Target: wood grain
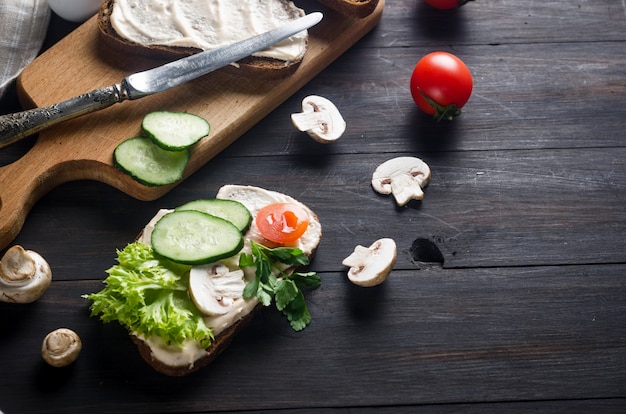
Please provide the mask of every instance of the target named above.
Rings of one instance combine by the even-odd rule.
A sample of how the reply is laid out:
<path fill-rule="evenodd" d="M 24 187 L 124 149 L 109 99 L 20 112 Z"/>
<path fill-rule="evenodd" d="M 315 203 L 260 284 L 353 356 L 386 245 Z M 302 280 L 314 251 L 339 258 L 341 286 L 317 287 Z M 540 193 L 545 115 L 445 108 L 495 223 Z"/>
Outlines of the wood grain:
<path fill-rule="evenodd" d="M 36 412 L 42 402 L 28 398 L 34 385 L 47 394 L 47 404 L 63 407 L 66 412 L 77 412 L 92 404 L 97 389 L 99 411 L 148 413 L 158 404 L 158 412 L 203 412 L 241 410 L 353 407 L 388 405 L 469 404 L 484 401 L 550 401 L 566 397 L 582 400 L 622 398 L 626 390 L 623 350 L 615 331 L 623 319 L 623 265 L 543 267 L 500 269 L 440 269 L 435 267 L 414 271 L 395 271 L 385 285 L 370 290 L 352 286 L 341 272 L 324 272 L 322 288 L 306 293 L 314 321 L 305 331 L 295 334 L 275 309 L 265 309 L 211 366 L 188 377 L 172 379 L 152 371 L 142 360 L 124 330 L 115 324 L 103 325 L 89 318 L 87 304 L 79 295 L 101 288 L 98 280 L 55 283 L 48 295 L 33 307 L 17 307 L 0 303 L 3 318 L 1 352 L 14 357 L 3 360 L 3 367 L 30 387 L 15 389 L 15 396 L 3 410 Z M 75 367 L 60 372 L 48 368 L 37 357 L 39 338 L 61 323 L 77 328 L 84 339 L 84 349 Z M 19 328 L 27 324 L 29 333 Z"/>
<path fill-rule="evenodd" d="M 341 260 L 351 252 L 355 242 L 367 246 L 379 237 L 394 237 L 400 251 L 396 269 L 417 270 L 414 244 L 417 239 L 429 239 L 443 254 L 445 268 L 621 263 L 626 260 L 626 172 L 622 167 L 626 149 L 497 151 L 497 156 L 485 157 L 482 152 L 426 154 L 423 158 L 434 171 L 423 202 L 412 201 L 406 208 L 397 208 L 392 197 L 379 195 L 371 188 L 370 177 L 376 166 L 389 158 L 391 154 L 354 154 L 325 156 L 323 163 L 307 163 L 307 156 L 271 156 L 245 157 L 245 167 L 234 157 L 220 155 L 188 179 L 190 185 L 150 203 L 131 201 L 116 190 L 89 182 L 66 184 L 61 195 L 52 194 L 45 199 L 46 209 L 34 208 L 24 228 L 29 233 L 39 233 L 35 244 L 49 247 L 58 237 L 56 229 L 66 225 L 75 230 L 77 241 L 68 241 L 67 251 L 55 249 L 51 259 L 60 265 L 75 261 L 71 266 L 77 271 L 81 266 L 104 269 L 111 265 L 109 256 L 122 244 L 133 239 L 147 221 L 162 207 L 173 208 L 194 198 L 213 197 L 221 185 L 228 183 L 262 186 L 290 194 L 313 208 L 322 220 L 324 237 L 318 252 L 323 259 L 313 262 L 316 271 L 342 271 Z M 87 227 L 94 233 L 89 244 L 85 244 L 79 231 Z M 73 222 L 64 224 L 57 218 L 68 214 L 74 217 Z M 80 280 L 86 276 L 78 271 L 74 276 Z M 131 211 L 115 206 L 132 205 Z"/>

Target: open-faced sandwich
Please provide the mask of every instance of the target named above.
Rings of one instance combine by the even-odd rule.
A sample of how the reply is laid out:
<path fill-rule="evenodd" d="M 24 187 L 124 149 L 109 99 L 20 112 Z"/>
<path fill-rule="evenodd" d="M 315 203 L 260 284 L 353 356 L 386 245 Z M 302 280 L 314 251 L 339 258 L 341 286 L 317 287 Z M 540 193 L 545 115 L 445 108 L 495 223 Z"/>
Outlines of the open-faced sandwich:
<path fill-rule="evenodd" d="M 206 50 L 216 49 L 270 30 L 303 16 L 305 12 L 289 0 L 172 0 L 150 1 L 122 0 L 105 0 L 98 14 L 98 27 L 101 39 L 113 49 L 131 54 L 167 59 L 178 58 Z M 299 66 L 307 50 L 308 32 L 303 31 L 267 49 L 258 52 L 224 69 L 243 75 L 260 75 L 264 77 L 276 77 L 290 74 Z"/>
<path fill-rule="evenodd" d="M 99 316 L 103 322 L 116 321 L 127 329 L 145 361 L 162 374 L 175 376 L 186 375 L 210 363 L 229 343 L 233 337 L 251 318 L 258 308 L 272 304 L 285 315 L 294 330 L 304 329 L 311 320 L 301 289 L 320 285 L 321 281 L 314 272 L 299 273 L 296 269 L 309 263 L 321 240 L 321 225 L 315 213 L 304 204 L 285 194 L 252 186 L 226 185 L 219 190 L 215 199 L 191 201 L 173 210 L 160 210 L 145 227 L 137 240 L 118 252 L 118 264 L 109 269 L 104 288 L 99 292 L 84 296 L 91 301 L 91 316 Z"/>

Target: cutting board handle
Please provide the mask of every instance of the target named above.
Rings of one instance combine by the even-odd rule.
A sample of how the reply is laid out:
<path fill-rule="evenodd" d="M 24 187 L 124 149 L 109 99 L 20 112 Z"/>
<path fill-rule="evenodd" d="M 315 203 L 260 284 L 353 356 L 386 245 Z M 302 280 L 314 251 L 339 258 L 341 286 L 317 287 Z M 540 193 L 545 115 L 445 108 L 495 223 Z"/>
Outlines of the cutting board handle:
<path fill-rule="evenodd" d="M 61 183 L 60 176 L 64 168 L 63 164 L 58 164 L 58 160 L 43 153 L 38 148 L 34 148 L 20 159 L 11 164 L 0 168 L 0 249 L 7 247 L 18 235 L 28 214 L 35 203 L 47 192 L 55 186 Z"/>

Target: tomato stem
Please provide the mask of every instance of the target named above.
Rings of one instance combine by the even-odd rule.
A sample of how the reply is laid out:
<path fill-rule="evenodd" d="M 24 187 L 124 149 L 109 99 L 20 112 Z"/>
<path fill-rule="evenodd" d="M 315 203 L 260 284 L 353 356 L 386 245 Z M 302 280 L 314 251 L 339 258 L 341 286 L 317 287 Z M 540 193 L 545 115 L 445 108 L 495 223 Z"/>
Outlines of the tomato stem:
<path fill-rule="evenodd" d="M 450 121 L 461 114 L 461 109 L 455 104 L 451 104 L 447 106 L 440 105 L 429 97 L 419 88 L 417 88 L 422 97 L 426 100 L 428 104 L 432 106 L 435 111 L 434 118 L 437 123 L 443 119 Z M 468 0 L 466 1 L 472 1 Z"/>

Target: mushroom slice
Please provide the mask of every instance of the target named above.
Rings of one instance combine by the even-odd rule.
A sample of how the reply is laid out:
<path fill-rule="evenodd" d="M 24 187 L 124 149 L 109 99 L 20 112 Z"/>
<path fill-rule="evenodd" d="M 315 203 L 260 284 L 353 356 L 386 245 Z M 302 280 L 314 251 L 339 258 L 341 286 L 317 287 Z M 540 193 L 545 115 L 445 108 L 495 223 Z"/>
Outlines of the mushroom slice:
<path fill-rule="evenodd" d="M 321 143 L 329 143 L 338 140 L 346 130 L 346 124 L 342 116 L 334 104 L 329 100 L 320 96 L 313 95 L 303 98 L 302 105 L 302 112 L 292 114 L 291 119 L 295 127 L 299 130 L 308 133 L 312 138 Z"/>
<path fill-rule="evenodd" d="M 191 298 L 199 310 L 206 315 L 221 315 L 226 313 L 233 307 L 236 300 L 242 297 L 245 286 L 244 273 L 241 269 L 230 271 L 228 267 L 222 264 L 211 264 L 205 266 L 193 267 L 190 272 L 189 281 L 189 290 Z"/>
<path fill-rule="evenodd" d="M 393 194 L 398 206 L 405 206 L 411 199 L 420 200 L 424 198 L 424 193 L 422 190 L 430 181 L 431 172 L 429 166 L 421 159 L 414 157 L 396 157 L 385 162 L 377 167 L 373 174 L 371 183 L 374 189 L 381 194 Z"/>
<path fill-rule="evenodd" d="M 4 302 L 19 303 L 30 303 L 40 298 L 50 285 L 52 278 L 52 273 L 49 265 L 43 257 L 37 253 L 31 250 L 26 250 L 18 244 L 8 249 L 0 262 L 0 301 Z"/>
<path fill-rule="evenodd" d="M 80 338 L 77 333 L 67 328 L 60 328 L 49 333 L 44 339 L 42 343 L 41 353 L 44 360 L 50 365 L 54 367 L 63 367 L 71 364 L 76 360 L 82 348 L 82 343 Z"/>
<path fill-rule="evenodd" d="M 348 273 L 348 277 L 350 281 L 357 285 L 365 287 L 369 287 L 378 285 L 385 281 L 395 264 L 396 258 L 396 244 L 394 240 L 390 238 L 381 238 L 373 243 L 369 248 L 359 245 L 356 246 L 353 253 L 342 261 L 343 265 L 350 267 Z"/>

